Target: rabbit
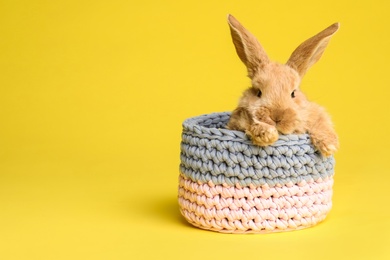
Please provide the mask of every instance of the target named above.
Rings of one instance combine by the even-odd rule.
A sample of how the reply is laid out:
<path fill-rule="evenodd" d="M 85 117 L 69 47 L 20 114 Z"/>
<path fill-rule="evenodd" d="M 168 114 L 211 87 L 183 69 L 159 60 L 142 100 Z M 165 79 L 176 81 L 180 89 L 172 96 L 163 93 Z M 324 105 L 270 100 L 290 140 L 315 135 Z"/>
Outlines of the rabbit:
<path fill-rule="evenodd" d="M 334 154 L 339 147 L 338 137 L 333 127 L 330 117 L 321 106 L 308 100 L 299 88 L 300 83 L 302 78 L 310 67 L 319 60 L 330 40 L 339 27 L 339 23 L 335 23 L 299 45 L 291 55 L 286 64 L 282 64 L 271 61 L 257 39 L 237 20 L 232 15 L 228 15 L 228 22 L 233 42 L 238 56 L 247 68 L 248 76 L 251 80 L 251 87 L 245 90 L 227 124 L 227 129 L 242 131 L 250 138 L 253 144 L 260 146 L 269 146 L 279 139 L 279 134 L 301 134 L 308 133 L 314 146 L 323 156 L 328 157 Z"/>

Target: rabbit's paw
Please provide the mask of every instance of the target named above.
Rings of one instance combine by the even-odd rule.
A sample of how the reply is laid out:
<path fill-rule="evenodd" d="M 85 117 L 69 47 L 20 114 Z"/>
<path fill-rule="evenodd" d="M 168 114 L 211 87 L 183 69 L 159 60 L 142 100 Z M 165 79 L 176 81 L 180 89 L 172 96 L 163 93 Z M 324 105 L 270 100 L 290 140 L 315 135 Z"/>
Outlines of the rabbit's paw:
<path fill-rule="evenodd" d="M 256 123 L 250 126 L 250 127 L 246 132 L 247 135 L 251 138 L 252 142 L 256 145 L 262 146 L 266 146 L 270 145 L 276 141 L 277 140 L 278 140 L 279 135 L 277 129 L 273 126 L 260 122 L 261 123 Z"/>
<path fill-rule="evenodd" d="M 320 140 L 312 138 L 312 141 L 314 145 L 320 152 L 323 156 L 328 157 L 334 154 L 338 149 L 339 144 L 338 143 L 337 137 L 331 137 L 333 138 L 323 139 Z"/>

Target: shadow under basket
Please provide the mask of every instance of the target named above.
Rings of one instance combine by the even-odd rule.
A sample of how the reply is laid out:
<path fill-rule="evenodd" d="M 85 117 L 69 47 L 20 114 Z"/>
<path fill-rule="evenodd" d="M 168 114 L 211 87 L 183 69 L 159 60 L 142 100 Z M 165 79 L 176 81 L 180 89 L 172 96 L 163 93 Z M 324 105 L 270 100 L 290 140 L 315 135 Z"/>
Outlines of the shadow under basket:
<path fill-rule="evenodd" d="M 325 219 L 332 206 L 332 192 L 334 169 L 334 157 L 325 158 L 312 146 L 309 135 L 281 135 L 276 143 L 267 147 L 260 147 L 252 144 L 250 139 L 242 132 L 229 130 L 225 127 L 230 117 L 230 112 L 209 114 L 187 119 L 183 123 L 178 199 L 181 213 L 188 222 L 195 226 L 203 229 L 227 233 L 265 233 L 297 230 L 310 227 Z"/>

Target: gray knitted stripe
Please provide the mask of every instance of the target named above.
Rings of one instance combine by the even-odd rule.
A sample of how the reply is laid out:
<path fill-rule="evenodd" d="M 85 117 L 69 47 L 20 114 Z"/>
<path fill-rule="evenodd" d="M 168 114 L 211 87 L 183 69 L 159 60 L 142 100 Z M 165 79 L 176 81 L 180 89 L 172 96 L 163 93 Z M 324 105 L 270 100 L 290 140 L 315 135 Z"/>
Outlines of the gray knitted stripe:
<path fill-rule="evenodd" d="M 283 185 L 290 182 L 297 183 L 303 180 L 309 181 L 334 175 L 334 157 L 323 158 L 313 147 L 307 134 L 301 135 L 282 135 L 276 143 L 267 147 L 254 146 L 243 132 L 225 129 L 226 124 L 230 117 L 230 113 L 215 113 L 192 118 L 185 120 L 183 124 L 180 172 L 185 176 L 195 181 L 206 182 L 211 181 L 215 184 L 222 184 L 247 186 L 251 185 L 258 186 L 266 184 L 274 186 L 279 184 Z"/>

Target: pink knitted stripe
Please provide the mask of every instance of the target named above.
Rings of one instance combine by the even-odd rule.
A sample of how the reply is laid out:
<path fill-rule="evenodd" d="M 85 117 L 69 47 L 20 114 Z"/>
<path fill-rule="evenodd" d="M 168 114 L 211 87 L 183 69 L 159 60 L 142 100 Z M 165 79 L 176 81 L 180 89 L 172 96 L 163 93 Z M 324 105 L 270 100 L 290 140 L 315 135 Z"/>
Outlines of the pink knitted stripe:
<path fill-rule="evenodd" d="M 179 202 L 183 216 L 192 224 L 201 228 L 222 232 L 239 233 L 253 232 L 252 233 L 294 230 L 308 227 L 316 224 L 324 219 L 331 208 L 332 203 L 331 201 L 333 180 L 332 177 L 315 181 L 276 187 L 271 188 L 267 185 L 260 187 L 231 187 L 219 185 L 196 183 L 180 175 L 179 182 Z"/>

